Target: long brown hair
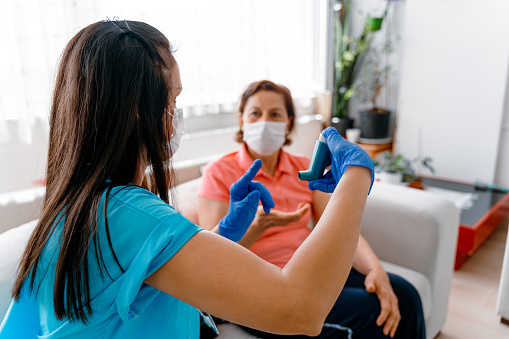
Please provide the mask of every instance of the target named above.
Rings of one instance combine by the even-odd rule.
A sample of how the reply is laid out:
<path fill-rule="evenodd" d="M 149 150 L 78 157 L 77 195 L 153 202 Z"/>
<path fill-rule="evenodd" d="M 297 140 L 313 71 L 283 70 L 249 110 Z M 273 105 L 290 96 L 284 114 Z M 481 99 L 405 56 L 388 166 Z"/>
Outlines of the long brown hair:
<path fill-rule="evenodd" d="M 62 54 L 56 80 L 50 115 L 49 149 L 46 175 L 47 183 L 46 194 L 42 214 L 22 256 L 12 294 L 15 300 L 19 299 L 24 284 L 29 280 L 29 292 L 34 293 L 36 270 L 45 270 L 39 263 L 42 252 L 58 223 L 63 221 L 53 289 L 53 301 L 55 313 L 58 319 L 68 318 L 85 322 L 92 312 L 90 294 L 88 251 L 93 242 L 99 268 L 105 267 L 98 239 L 99 202 L 103 193 L 107 190 L 104 212 L 105 223 L 109 246 L 119 267 L 123 270 L 113 250 L 106 217 L 108 194 L 112 187 L 128 185 L 136 176 L 142 155 L 152 167 L 152 191 L 168 204 L 168 190 L 175 177 L 165 169 L 165 161 L 171 158 L 167 145 L 168 141 L 169 122 L 164 111 L 169 105 L 170 81 L 163 71 L 175 67 L 170 44 L 161 32 L 146 23 L 130 21 L 106 21 L 92 24 L 83 29 L 72 38 Z"/>

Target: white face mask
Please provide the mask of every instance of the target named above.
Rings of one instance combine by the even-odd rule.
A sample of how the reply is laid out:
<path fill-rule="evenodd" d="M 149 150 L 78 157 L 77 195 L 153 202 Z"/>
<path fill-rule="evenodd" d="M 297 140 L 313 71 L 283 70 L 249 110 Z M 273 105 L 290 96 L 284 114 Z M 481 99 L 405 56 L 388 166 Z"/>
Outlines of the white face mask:
<path fill-rule="evenodd" d="M 244 123 L 243 128 L 243 140 L 253 151 L 260 155 L 265 156 L 271 155 L 280 149 L 284 144 L 286 140 L 286 130 L 287 122 L 281 122 L 261 121 L 263 122 L 248 123 Z"/>
<path fill-rule="evenodd" d="M 169 111 L 165 111 L 172 117 L 172 125 L 173 129 L 172 134 L 169 144 L 170 155 L 174 155 L 179 147 L 182 136 L 184 132 L 183 110 L 180 108 L 174 110 L 172 115 Z"/>

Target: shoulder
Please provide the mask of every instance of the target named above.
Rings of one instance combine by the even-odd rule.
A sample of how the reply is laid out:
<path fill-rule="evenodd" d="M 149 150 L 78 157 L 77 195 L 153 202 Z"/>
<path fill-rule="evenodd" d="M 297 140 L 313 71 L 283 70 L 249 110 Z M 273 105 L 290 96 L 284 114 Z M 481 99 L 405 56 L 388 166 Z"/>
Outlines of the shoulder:
<path fill-rule="evenodd" d="M 236 152 L 229 153 L 219 158 L 208 163 L 204 168 L 204 173 L 210 171 L 223 170 L 233 170 L 237 168 L 238 168 L 238 155 L 239 151 L 234 151 Z"/>
<path fill-rule="evenodd" d="M 156 195 L 138 186 L 130 185 L 126 186 L 114 187 L 109 194 L 105 204 L 101 206 L 100 215 L 106 210 L 109 231 L 111 235 L 111 239 L 115 239 L 115 249 L 123 249 L 118 253 L 131 253 L 126 257 L 131 258 L 132 250 L 138 251 L 148 240 L 155 236 L 154 241 L 175 244 L 175 239 L 188 239 L 201 228 L 184 217 L 171 206 L 163 201 Z M 101 225 L 105 226 L 105 220 L 101 218 Z M 180 241 L 177 247 L 184 245 Z M 101 227 L 101 232 L 105 231 L 104 227 Z"/>
<path fill-rule="evenodd" d="M 202 175 L 202 183 L 212 181 L 221 182 L 228 186 L 243 175 L 244 171 L 242 170 L 238 155 L 239 151 L 237 151 L 225 155 L 218 159 L 214 160 L 210 162 L 204 167 Z"/>
<path fill-rule="evenodd" d="M 236 152 L 230 153 L 222 157 L 207 164 L 204 169 L 202 174 L 202 178 L 198 192 L 198 196 L 220 201 L 227 202 L 229 201 L 229 188 L 237 179 L 241 177 L 243 173 L 240 165 L 238 161 L 238 151 Z"/>
<path fill-rule="evenodd" d="M 160 221 L 170 215 L 178 214 L 173 207 L 167 204 L 157 196 L 151 192 L 141 187 L 133 185 L 113 187 L 108 193 L 108 189 L 104 194 L 104 199 L 108 194 L 107 201 L 107 210 L 108 214 L 123 212 L 127 213 L 134 219 L 151 219 L 157 222 Z"/>

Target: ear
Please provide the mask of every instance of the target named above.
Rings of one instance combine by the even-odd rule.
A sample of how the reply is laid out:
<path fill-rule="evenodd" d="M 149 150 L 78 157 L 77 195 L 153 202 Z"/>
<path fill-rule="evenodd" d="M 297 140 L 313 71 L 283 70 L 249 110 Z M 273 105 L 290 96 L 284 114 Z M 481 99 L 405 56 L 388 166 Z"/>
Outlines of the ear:
<path fill-rule="evenodd" d="M 244 123 L 243 120 L 243 114 L 240 112 L 238 112 L 238 116 L 240 127 L 241 128 L 242 128 Z"/>
<path fill-rule="evenodd" d="M 290 131 L 290 126 L 294 118 L 295 117 L 289 117 L 288 124 L 287 122 L 286 129 L 286 130 L 287 135 Z"/>

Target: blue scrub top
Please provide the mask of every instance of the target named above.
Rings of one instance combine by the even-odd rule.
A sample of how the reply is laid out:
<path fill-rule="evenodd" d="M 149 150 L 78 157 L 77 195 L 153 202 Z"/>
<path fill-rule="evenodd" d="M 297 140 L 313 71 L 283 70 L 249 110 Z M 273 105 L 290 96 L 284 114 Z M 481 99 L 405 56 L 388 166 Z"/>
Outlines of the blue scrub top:
<path fill-rule="evenodd" d="M 93 311 L 86 325 L 80 322 L 65 320 L 57 320 L 53 308 L 53 290 L 55 270 L 60 244 L 60 236 L 63 225 L 63 220 L 58 224 L 43 252 L 36 275 L 34 290 L 39 293 L 29 293 L 26 281 L 20 300 L 12 303 L 0 327 L 0 339 L 15 338 L 144 338 L 199 338 L 199 313 L 195 308 L 142 282 L 165 263 L 195 234 L 202 229 L 189 221 L 153 194 L 137 186 L 113 187 L 107 209 L 108 224 L 114 251 L 125 272 L 121 271 L 115 261 L 108 244 L 103 217 L 105 193 L 102 197 L 98 213 L 100 221 L 98 226 L 99 240 L 107 272 L 99 270 L 93 246 L 88 250 L 89 277 L 91 284 L 91 303 Z"/>

